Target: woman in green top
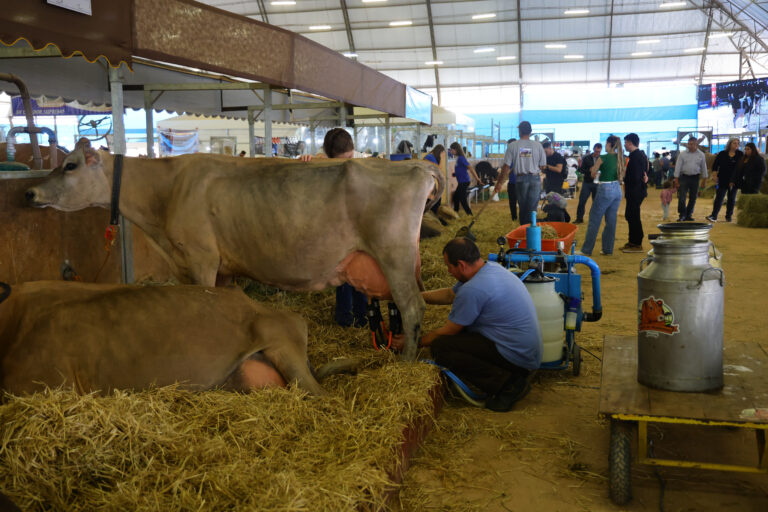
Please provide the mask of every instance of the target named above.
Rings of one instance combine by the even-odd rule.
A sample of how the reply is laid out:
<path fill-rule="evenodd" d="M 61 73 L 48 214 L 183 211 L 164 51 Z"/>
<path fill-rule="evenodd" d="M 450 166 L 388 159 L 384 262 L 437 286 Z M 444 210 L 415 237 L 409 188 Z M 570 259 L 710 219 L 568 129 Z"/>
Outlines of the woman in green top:
<path fill-rule="evenodd" d="M 615 238 L 617 213 L 622 195 L 620 182 L 623 178 L 625 163 L 619 137 L 612 135 L 607 138 L 605 146 L 606 152 L 598 158 L 591 170 L 592 175 L 598 185 L 597 193 L 590 209 L 587 232 L 581 250 L 576 253 L 591 256 L 594 247 L 601 222 L 605 217 L 605 225 L 602 235 L 602 247 L 601 254 L 608 255 L 613 253 Z"/>

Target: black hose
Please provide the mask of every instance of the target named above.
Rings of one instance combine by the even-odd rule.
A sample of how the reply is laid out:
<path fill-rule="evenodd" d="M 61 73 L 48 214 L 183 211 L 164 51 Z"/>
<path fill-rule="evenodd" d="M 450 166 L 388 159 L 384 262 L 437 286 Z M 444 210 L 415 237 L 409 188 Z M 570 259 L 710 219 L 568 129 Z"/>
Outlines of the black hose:
<path fill-rule="evenodd" d="M 588 312 L 583 314 L 583 320 L 586 322 L 595 322 L 599 320 L 602 316 L 602 310 L 594 310 L 590 313 Z"/>

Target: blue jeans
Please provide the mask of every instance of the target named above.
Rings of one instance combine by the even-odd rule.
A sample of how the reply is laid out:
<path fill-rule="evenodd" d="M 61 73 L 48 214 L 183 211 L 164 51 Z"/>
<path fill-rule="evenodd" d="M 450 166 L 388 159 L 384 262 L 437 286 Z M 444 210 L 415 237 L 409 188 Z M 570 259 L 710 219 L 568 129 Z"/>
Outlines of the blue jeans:
<path fill-rule="evenodd" d="M 349 284 L 345 283 L 336 288 L 336 298 L 335 319 L 338 324 L 345 327 L 355 325 L 355 327 L 362 327 L 366 325 L 367 321 L 367 299 L 366 295 L 358 291 Z"/>
<path fill-rule="evenodd" d="M 582 182 L 577 209 L 576 216 L 576 221 L 583 221 L 585 211 L 586 203 L 590 196 L 592 197 L 592 201 L 594 202 L 597 191 L 598 184 L 594 182 Z"/>
<path fill-rule="evenodd" d="M 531 175 L 528 174 L 524 175 L 517 175 L 516 180 L 516 190 L 517 200 L 519 207 L 519 212 L 520 226 L 531 223 L 531 213 L 537 211 L 541 190 L 541 179 L 539 174 Z"/>
<path fill-rule="evenodd" d="M 591 255 L 596 241 L 597 235 L 604 216 L 605 218 L 605 225 L 602 235 L 602 251 L 606 254 L 612 254 L 615 240 L 617 213 L 621 201 L 622 195 L 621 188 L 618 182 L 610 182 L 612 183 L 597 184 L 598 188 L 596 196 L 592 203 L 589 215 L 588 227 L 584 242 L 580 251 L 587 255 Z"/>

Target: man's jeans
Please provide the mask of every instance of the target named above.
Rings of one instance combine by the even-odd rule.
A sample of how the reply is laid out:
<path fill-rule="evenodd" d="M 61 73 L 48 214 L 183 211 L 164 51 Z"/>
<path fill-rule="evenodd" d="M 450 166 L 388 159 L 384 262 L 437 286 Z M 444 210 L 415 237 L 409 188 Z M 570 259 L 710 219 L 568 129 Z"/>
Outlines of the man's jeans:
<path fill-rule="evenodd" d="M 539 174 L 532 175 L 528 174 L 524 175 L 518 175 L 516 179 L 516 189 L 517 201 L 519 205 L 519 210 L 520 226 L 531 223 L 531 213 L 537 210 L 541 192 L 541 179 Z"/>
<path fill-rule="evenodd" d="M 582 182 L 577 209 L 576 216 L 576 221 L 583 221 L 584 217 L 586 203 L 590 196 L 592 197 L 592 201 L 594 202 L 597 193 L 597 189 L 598 185 L 594 182 Z"/>
<path fill-rule="evenodd" d="M 678 201 L 678 209 L 679 217 L 685 220 L 692 218 L 697 197 L 700 177 L 699 175 L 683 175 L 681 174 L 678 179 L 679 180 Z M 687 206 L 686 204 L 686 196 L 688 196 Z"/>
<path fill-rule="evenodd" d="M 602 235 L 602 251 L 606 254 L 612 254 L 614 246 L 616 229 L 617 213 L 621 201 L 622 195 L 621 188 L 618 182 L 598 184 L 598 191 L 590 209 L 587 233 L 580 252 L 591 256 L 596 240 L 598 231 L 603 218 L 605 216 L 605 226 Z"/>

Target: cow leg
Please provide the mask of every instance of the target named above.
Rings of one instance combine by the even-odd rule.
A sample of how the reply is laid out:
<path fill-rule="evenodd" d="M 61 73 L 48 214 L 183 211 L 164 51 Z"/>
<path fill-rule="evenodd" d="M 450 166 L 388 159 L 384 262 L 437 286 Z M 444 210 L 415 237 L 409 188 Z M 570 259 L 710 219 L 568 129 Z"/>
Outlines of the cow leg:
<path fill-rule="evenodd" d="M 394 300 L 401 313 L 404 333 L 406 337 L 403 352 L 403 359 L 411 361 L 416 359 L 421 330 L 421 326 L 425 310 L 425 304 L 419 290 L 419 286 L 414 275 L 417 260 L 414 255 L 406 255 L 394 250 L 390 248 L 380 251 L 378 261 L 388 283 Z"/>
<path fill-rule="evenodd" d="M 322 395 L 326 394 L 309 369 L 307 351 L 307 332 L 306 323 L 296 314 L 282 312 L 267 318 L 260 318 L 257 322 L 257 335 L 263 347 L 262 352 L 265 358 L 270 361 L 288 383 L 296 381 L 299 387 L 315 395 Z"/>

